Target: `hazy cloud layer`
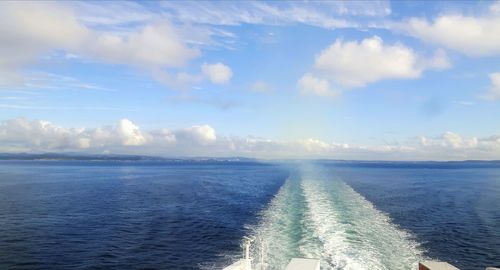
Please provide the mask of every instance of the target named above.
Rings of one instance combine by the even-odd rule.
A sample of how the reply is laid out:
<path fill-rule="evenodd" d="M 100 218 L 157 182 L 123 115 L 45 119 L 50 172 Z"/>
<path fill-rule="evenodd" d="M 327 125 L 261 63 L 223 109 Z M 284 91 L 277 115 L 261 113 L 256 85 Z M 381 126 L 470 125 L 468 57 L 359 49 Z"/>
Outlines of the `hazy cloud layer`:
<path fill-rule="evenodd" d="M 312 138 L 308 138 L 290 141 L 277 141 L 254 137 L 229 137 L 218 135 L 210 125 L 198 125 L 176 130 L 164 129 L 146 131 L 140 129 L 137 125 L 126 119 L 120 120 L 116 125 L 96 128 L 72 128 L 62 127 L 46 121 L 19 118 L 0 122 L 0 152 L 71 152 L 135 154 L 171 156 L 240 156 L 264 158 L 329 158 L 352 159 L 423 160 L 500 159 L 500 134 L 482 138 L 472 137 L 466 138 L 452 132 L 447 132 L 439 136 L 432 137 L 426 136 L 409 139 L 406 144 L 381 145 L 375 146 L 350 145 L 345 143 L 327 142 Z"/>
<path fill-rule="evenodd" d="M 263 93 L 268 93 L 273 91 L 273 87 L 266 82 L 262 80 L 258 80 L 251 84 L 250 89 L 251 91 Z"/>

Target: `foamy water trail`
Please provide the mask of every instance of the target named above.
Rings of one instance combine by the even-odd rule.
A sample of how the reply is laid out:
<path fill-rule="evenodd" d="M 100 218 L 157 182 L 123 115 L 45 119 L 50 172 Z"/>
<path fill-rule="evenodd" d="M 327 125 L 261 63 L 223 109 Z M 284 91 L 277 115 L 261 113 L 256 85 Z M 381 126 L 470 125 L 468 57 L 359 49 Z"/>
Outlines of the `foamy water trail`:
<path fill-rule="evenodd" d="M 251 253 L 254 261 L 254 267 L 259 262 L 262 254 L 267 265 L 266 269 L 284 269 L 291 258 L 298 257 L 321 258 L 321 269 L 415 269 L 419 260 L 424 258 L 417 242 L 413 240 L 410 234 L 392 223 L 388 216 L 374 207 L 371 203 L 345 183 L 314 171 L 303 171 L 300 176 L 288 179 L 272 200 L 267 208 L 263 211 L 259 225 L 252 229 L 252 235 L 255 239 Z"/>
<path fill-rule="evenodd" d="M 323 186 L 316 181 L 304 180 L 301 185 L 307 204 L 307 213 L 305 216 L 304 224 L 309 230 L 320 242 L 322 247 L 319 256 L 314 256 L 314 254 L 309 254 L 310 250 L 306 247 L 302 248 L 303 252 L 306 257 L 320 258 L 326 268 L 337 269 L 373 269 L 362 262 L 362 258 L 373 258 L 370 254 L 366 254 L 368 251 L 358 248 L 354 248 L 352 244 L 352 233 L 347 222 L 343 222 L 342 218 L 339 214 L 337 209 L 332 205 L 328 194 L 323 191 Z M 370 263 L 377 265 L 379 263 Z"/>
<path fill-rule="evenodd" d="M 261 222 L 257 227 L 253 229 L 252 237 L 255 241 L 252 246 L 252 256 L 255 264 L 259 262 L 262 255 L 265 262 L 269 264 L 268 269 L 284 269 L 291 258 L 296 257 L 301 255 L 298 249 L 299 243 L 303 237 L 301 228 L 304 205 L 302 195 L 298 187 L 298 182 L 289 178 L 275 196 L 270 203 L 267 209 L 262 213 Z"/>

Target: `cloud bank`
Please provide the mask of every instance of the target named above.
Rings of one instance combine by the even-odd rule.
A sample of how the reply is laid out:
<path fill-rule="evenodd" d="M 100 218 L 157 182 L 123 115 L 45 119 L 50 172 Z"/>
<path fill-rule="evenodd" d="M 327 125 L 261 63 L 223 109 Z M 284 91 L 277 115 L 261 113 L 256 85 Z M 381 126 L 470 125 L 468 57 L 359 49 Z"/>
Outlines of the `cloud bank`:
<path fill-rule="evenodd" d="M 167 156 L 240 156 L 262 158 L 325 158 L 348 159 L 393 160 L 452 160 L 475 159 L 500 159 L 500 134 L 481 138 L 475 137 L 466 138 L 452 132 L 446 132 L 439 136 L 430 137 L 426 136 L 411 138 L 404 144 L 366 146 L 324 141 L 312 138 L 308 138 L 289 141 L 278 141 L 255 137 L 230 137 L 218 135 L 212 126 L 206 125 L 197 125 L 185 128 L 172 130 L 166 128 L 146 131 L 141 129 L 128 119 L 122 119 L 116 125 L 93 128 L 71 128 L 59 126 L 47 121 L 18 118 L 0 122 L 0 152 L 73 152 L 154 155 Z"/>

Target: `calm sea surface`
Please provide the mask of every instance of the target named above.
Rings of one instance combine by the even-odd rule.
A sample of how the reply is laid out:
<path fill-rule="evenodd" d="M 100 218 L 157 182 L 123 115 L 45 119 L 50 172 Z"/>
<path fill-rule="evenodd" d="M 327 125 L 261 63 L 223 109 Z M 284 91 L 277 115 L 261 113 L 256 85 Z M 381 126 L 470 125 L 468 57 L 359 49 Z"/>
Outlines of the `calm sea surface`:
<path fill-rule="evenodd" d="M 500 168 L 497 163 L 370 163 L 318 161 L 306 164 L 269 164 L 252 162 L 52 161 L 0 161 L 0 269 L 219 269 L 241 256 L 240 244 L 244 236 L 255 238 L 252 253 L 254 258 L 264 257 L 270 269 L 282 269 L 291 257 L 320 257 L 324 269 L 414 269 L 417 260 L 432 259 L 447 261 L 462 269 L 483 269 L 487 266 L 500 266 Z"/>

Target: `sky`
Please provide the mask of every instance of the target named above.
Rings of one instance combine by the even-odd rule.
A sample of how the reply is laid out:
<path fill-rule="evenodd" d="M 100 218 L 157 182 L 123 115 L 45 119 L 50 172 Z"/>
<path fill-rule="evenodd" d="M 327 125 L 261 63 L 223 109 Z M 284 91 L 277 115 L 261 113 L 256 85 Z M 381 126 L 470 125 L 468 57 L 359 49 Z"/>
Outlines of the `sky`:
<path fill-rule="evenodd" d="M 89 2 L 67 1 L 55 2 L 1 1 L 0 6 L 0 152 L 119 154 L 135 154 L 171 157 L 194 156 L 274 158 L 320 158 L 370 160 L 437 160 L 500 159 L 500 1 L 291 1 L 249 1 Z"/>

